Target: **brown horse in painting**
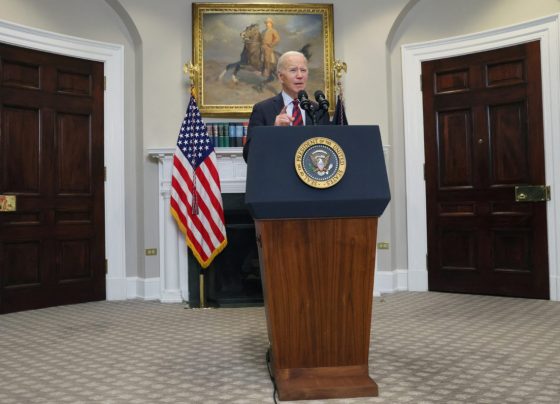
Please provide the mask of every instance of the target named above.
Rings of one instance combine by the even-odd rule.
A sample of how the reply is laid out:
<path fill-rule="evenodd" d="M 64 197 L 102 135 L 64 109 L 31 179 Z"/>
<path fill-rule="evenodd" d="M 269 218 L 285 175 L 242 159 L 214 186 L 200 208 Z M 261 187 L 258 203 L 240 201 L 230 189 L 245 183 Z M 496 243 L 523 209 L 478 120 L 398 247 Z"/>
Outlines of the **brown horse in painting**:
<path fill-rule="evenodd" d="M 219 80 L 223 80 L 226 74 L 231 73 L 231 80 L 235 83 L 239 82 L 237 75 L 240 70 L 243 69 L 262 75 L 264 68 L 261 46 L 262 40 L 262 35 L 257 24 L 251 24 L 244 29 L 240 34 L 243 42 L 243 47 L 239 61 L 228 64 L 219 76 Z M 262 89 L 267 83 L 271 82 L 277 78 L 277 74 L 274 69 L 267 77 L 261 77 L 259 84 L 255 87 L 258 91 L 262 91 Z M 309 51 L 310 44 L 307 44 L 299 50 L 302 53 L 309 59 L 311 55 Z M 278 59 L 281 53 L 275 52 Z"/>

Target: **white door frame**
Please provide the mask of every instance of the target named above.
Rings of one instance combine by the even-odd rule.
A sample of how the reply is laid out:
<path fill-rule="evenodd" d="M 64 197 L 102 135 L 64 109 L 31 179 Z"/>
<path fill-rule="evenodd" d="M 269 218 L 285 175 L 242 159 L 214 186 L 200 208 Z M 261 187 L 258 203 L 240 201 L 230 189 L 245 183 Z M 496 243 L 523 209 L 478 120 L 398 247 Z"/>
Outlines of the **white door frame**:
<path fill-rule="evenodd" d="M 108 174 L 105 184 L 105 246 L 108 263 L 108 272 L 106 278 L 106 296 L 108 300 L 119 300 L 126 299 L 125 231 L 124 160 L 124 47 L 120 45 L 95 41 L 51 32 L 0 20 L 0 42 L 57 54 L 103 62 L 107 85 L 104 102 L 104 151 L 105 165 Z"/>
<path fill-rule="evenodd" d="M 560 59 L 559 14 L 511 26 L 473 34 L 420 43 L 403 45 L 402 50 L 405 155 L 408 263 L 408 290 L 421 291 L 428 291 L 428 278 L 426 258 L 427 249 L 426 196 L 423 174 L 424 154 L 424 138 L 422 96 L 420 88 L 421 62 L 429 60 L 440 59 L 505 47 L 537 40 L 541 41 L 541 57 L 543 120 L 545 152 L 545 172 L 547 185 L 551 185 L 551 201 L 547 203 L 547 218 L 550 296 L 551 300 L 560 300 L 560 263 L 559 259 L 560 243 L 559 226 L 560 204 L 560 135 L 560 72 L 559 63 Z"/>

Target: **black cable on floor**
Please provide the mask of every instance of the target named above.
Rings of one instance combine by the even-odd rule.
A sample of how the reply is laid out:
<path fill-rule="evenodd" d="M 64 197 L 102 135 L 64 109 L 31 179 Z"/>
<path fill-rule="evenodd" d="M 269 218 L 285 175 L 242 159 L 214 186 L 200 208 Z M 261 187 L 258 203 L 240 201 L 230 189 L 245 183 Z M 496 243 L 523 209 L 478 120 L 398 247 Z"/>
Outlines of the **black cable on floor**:
<path fill-rule="evenodd" d="M 271 350 L 272 349 L 268 348 L 266 354 L 266 362 L 269 375 L 270 378 L 274 388 L 272 396 L 274 403 L 277 404 L 276 395 L 277 397 L 277 387 L 276 385 L 274 376 L 273 376 L 270 362 Z"/>

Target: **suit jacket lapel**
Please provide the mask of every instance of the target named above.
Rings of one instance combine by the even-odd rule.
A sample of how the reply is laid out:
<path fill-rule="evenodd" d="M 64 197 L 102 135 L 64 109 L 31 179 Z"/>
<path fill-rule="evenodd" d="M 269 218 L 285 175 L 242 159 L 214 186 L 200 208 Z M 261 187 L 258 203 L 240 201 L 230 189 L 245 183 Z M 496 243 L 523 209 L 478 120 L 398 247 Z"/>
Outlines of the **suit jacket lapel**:
<path fill-rule="evenodd" d="M 280 93 L 276 95 L 273 100 L 274 102 L 274 116 L 276 117 L 281 111 L 284 106 L 284 102 L 283 100 L 282 93 Z"/>

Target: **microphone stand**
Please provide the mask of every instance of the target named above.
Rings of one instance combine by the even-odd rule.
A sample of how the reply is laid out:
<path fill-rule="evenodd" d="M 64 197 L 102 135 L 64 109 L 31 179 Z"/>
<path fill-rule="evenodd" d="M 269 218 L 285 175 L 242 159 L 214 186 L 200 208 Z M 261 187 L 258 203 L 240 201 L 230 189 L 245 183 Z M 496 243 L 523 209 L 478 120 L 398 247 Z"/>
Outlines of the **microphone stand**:
<path fill-rule="evenodd" d="M 318 120 L 322 118 L 325 114 L 326 112 L 327 114 L 328 108 L 327 110 L 323 109 L 319 110 L 322 112 L 321 115 L 320 115 L 317 117 L 315 118 Z"/>
<path fill-rule="evenodd" d="M 307 115 L 311 122 L 311 125 L 315 126 L 316 124 L 316 119 L 314 107 L 312 103 L 310 102 L 304 110 L 306 111 Z"/>

